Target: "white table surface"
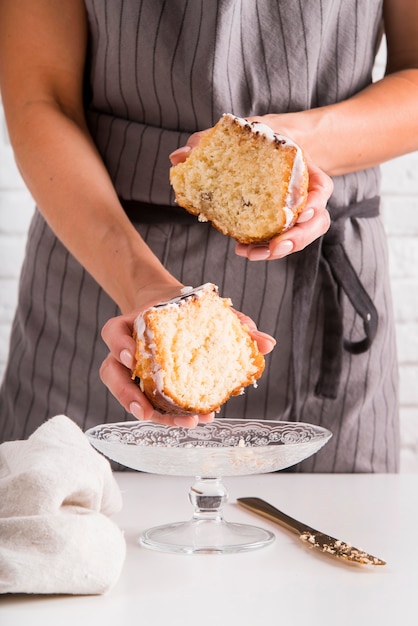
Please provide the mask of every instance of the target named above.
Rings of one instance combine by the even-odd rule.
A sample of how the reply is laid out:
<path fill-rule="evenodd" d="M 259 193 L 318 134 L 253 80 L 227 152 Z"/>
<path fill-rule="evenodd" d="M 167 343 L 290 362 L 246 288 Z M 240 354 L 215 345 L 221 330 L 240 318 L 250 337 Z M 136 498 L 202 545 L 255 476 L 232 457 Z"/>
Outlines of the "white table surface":
<path fill-rule="evenodd" d="M 312 625 L 417 625 L 418 577 L 418 475 L 305 475 L 284 473 L 224 479 L 230 497 L 224 509 L 225 520 L 255 524 L 272 530 L 276 536 L 274 543 L 258 550 L 237 554 L 209 555 L 181 555 L 159 552 L 140 546 L 137 539 L 141 531 L 151 526 L 189 519 L 193 510 L 187 496 L 192 479 L 126 472 L 116 474 L 124 499 L 123 510 L 113 518 L 124 531 L 127 543 L 127 557 L 121 577 L 115 587 L 103 596 L 39 596 L 9 595 L 0 597 L 0 626 L 53 626 L 161 625 L 208 625 L 253 626 L 270 624 L 287 626 Z M 306 547 L 295 535 L 240 507 L 234 502 L 237 497 L 254 495 L 264 498 L 294 517 L 386 560 L 388 564 L 383 567 L 354 566 L 317 553 Z"/>

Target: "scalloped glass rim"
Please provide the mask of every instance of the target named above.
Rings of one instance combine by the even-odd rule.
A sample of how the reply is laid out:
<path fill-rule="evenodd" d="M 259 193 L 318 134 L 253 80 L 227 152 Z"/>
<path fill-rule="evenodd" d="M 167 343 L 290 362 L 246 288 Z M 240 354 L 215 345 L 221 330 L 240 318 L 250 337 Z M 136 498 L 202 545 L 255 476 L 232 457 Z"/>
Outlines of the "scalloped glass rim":
<path fill-rule="evenodd" d="M 220 418 L 209 424 L 202 424 L 193 429 L 137 421 L 102 424 L 89 429 L 85 434 L 93 446 L 111 460 L 135 470 L 159 474 L 205 477 L 243 475 L 272 472 L 290 467 L 315 453 L 326 444 L 333 434 L 323 427 L 301 422 L 294 422 L 263 420 L 252 420 Z"/>

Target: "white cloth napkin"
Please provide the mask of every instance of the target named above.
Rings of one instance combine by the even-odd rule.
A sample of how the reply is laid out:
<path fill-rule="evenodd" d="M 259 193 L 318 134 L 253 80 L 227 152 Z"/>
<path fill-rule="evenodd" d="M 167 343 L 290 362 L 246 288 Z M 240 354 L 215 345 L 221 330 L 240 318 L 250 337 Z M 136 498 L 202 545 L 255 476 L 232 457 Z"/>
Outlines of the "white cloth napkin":
<path fill-rule="evenodd" d="M 122 503 L 121 494 L 108 461 L 92 448 L 82 430 L 66 416 L 58 415 L 47 421 L 32 434 L 28 440 L 7 442 L 0 445 L 0 593 L 65 594 L 103 594 L 118 581 L 125 558 L 126 546 L 122 532 L 108 516 L 120 510 Z"/>

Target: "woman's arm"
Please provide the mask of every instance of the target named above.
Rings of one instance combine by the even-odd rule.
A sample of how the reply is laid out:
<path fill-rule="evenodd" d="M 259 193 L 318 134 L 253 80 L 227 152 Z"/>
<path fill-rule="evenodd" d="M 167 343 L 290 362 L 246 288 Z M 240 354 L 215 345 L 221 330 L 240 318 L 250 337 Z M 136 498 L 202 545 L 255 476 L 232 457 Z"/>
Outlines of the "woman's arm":
<path fill-rule="evenodd" d="M 18 167 L 27 186 L 43 215 L 60 240 L 126 313 L 146 303 L 175 295 L 181 284 L 169 274 L 142 240 L 125 215 L 108 174 L 89 134 L 84 117 L 82 88 L 87 40 L 87 23 L 83 0 L 1 0 L 0 5 L 0 88 L 10 137 Z"/>

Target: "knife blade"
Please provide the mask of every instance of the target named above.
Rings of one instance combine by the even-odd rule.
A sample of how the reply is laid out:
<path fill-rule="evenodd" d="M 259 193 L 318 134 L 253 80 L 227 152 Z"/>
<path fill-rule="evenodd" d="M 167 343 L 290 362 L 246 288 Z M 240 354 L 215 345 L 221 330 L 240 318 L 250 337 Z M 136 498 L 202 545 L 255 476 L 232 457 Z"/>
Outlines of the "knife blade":
<path fill-rule="evenodd" d="M 299 539 L 322 552 L 353 563 L 376 566 L 381 565 L 386 565 L 385 561 L 351 545 L 351 544 L 335 538 L 329 535 L 315 529 L 291 517 L 267 502 L 257 497 L 245 497 L 237 499 L 238 504 L 251 511 L 279 524 L 298 535 Z"/>

